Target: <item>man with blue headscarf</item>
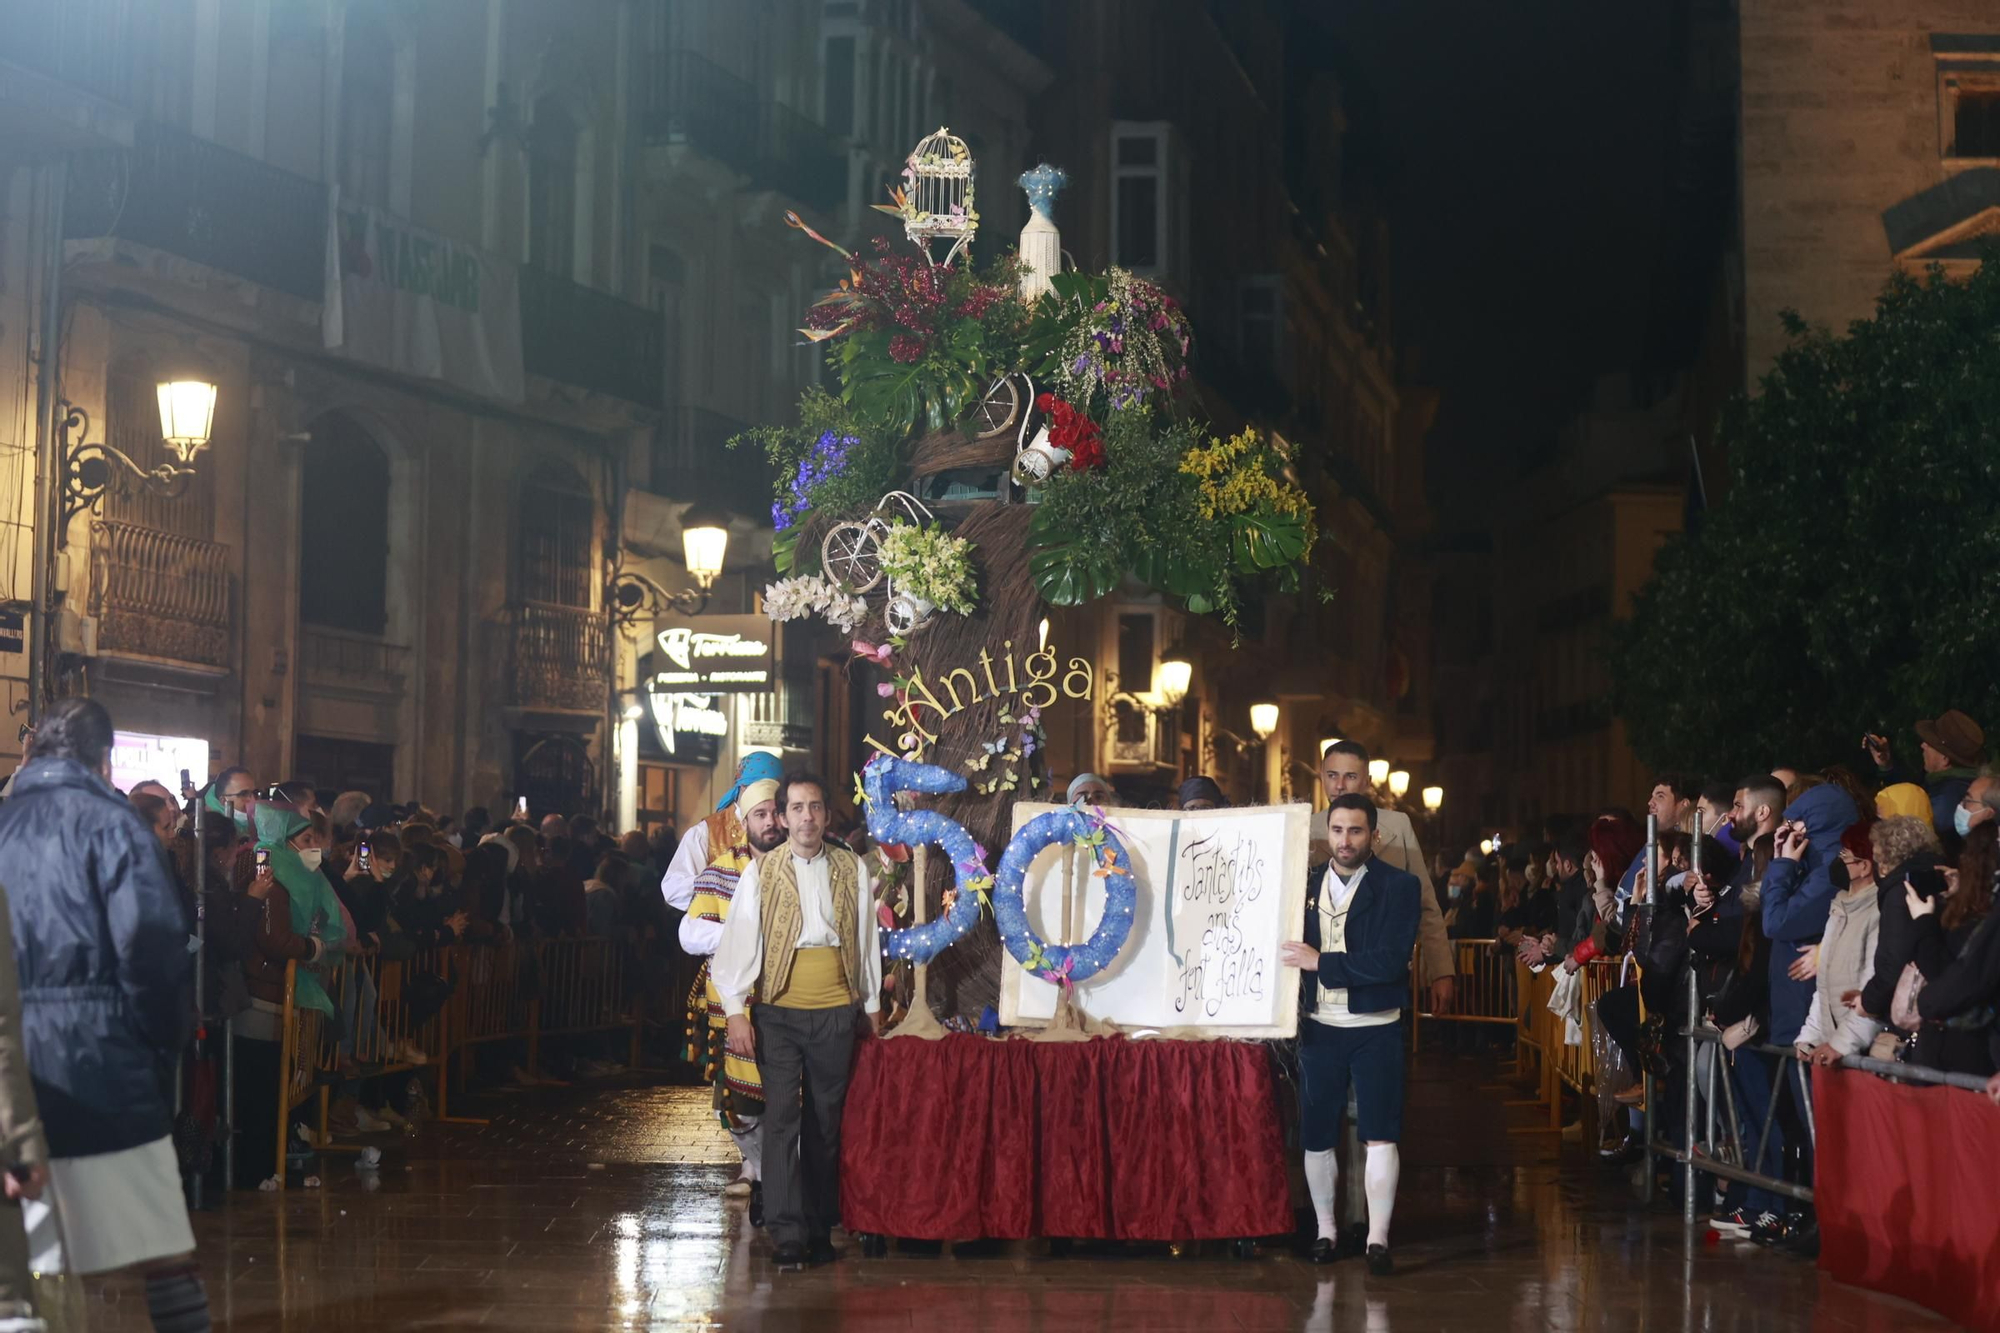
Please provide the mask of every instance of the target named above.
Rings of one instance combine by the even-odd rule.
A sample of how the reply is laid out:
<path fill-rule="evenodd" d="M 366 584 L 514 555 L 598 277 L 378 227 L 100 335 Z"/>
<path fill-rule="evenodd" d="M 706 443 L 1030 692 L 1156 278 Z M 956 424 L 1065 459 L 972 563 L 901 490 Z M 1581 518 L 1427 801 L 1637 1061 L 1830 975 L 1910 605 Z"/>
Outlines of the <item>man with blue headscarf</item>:
<path fill-rule="evenodd" d="M 761 1153 L 762 1081 L 754 1061 L 728 1053 L 726 1045 L 726 1017 L 711 977 L 710 961 L 719 942 L 739 877 L 755 858 L 779 846 L 787 837 L 778 816 L 776 800 L 782 768 L 776 756 L 757 750 L 745 755 L 737 770 L 735 782 L 709 818 L 692 827 L 680 843 L 661 883 L 667 904 L 682 914 L 678 937 L 685 953 L 703 960 L 689 996 L 688 1060 L 699 1065 L 713 1084 L 715 1109 L 734 1139 L 743 1159 L 740 1174 L 725 1187 L 726 1196 L 750 1196 L 752 1224 L 761 1224 Z"/>

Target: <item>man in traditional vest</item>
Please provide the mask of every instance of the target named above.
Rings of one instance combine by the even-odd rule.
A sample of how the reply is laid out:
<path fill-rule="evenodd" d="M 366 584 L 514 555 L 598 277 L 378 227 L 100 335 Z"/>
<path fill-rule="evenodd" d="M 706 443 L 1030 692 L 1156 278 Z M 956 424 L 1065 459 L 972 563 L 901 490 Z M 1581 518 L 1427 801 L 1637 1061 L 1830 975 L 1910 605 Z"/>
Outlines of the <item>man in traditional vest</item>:
<path fill-rule="evenodd" d="M 1298 1048 L 1301 1133 L 1305 1172 L 1319 1230 L 1311 1256 L 1317 1264 L 1365 1251 L 1369 1272 L 1383 1277 L 1392 1271 L 1388 1234 L 1400 1170 L 1399 1142 L 1404 1093 L 1401 1011 L 1409 996 L 1411 958 L 1419 934 L 1421 886 L 1416 878 L 1376 856 L 1377 809 L 1363 794 L 1342 794 L 1333 800 L 1327 816 L 1331 860 L 1309 874 L 1304 941 L 1282 944 L 1279 961 L 1302 970 Z M 1351 1086 L 1355 1096 L 1358 1136 L 1366 1144 L 1364 1178 L 1368 1222 L 1365 1240 L 1351 1231 L 1343 1237 L 1337 1225 L 1339 1128 Z"/>
<path fill-rule="evenodd" d="M 827 783 L 815 775 L 794 772 L 783 780 L 778 797 L 788 843 L 743 871 L 713 961 L 713 976 L 727 1019 L 727 1050 L 736 1057 L 756 1060 L 765 1080 L 765 1199 L 776 1264 L 783 1269 L 830 1262 L 836 1257 L 829 1235 L 839 1210 L 838 1169 L 842 1113 L 857 1036 L 872 1035 L 879 1023 L 882 972 L 872 885 L 864 860 L 825 841 L 828 818 Z"/>
<path fill-rule="evenodd" d="M 725 1015 L 715 987 L 709 960 L 720 939 L 741 874 L 753 859 L 781 845 L 786 839 L 776 804 L 781 767 L 776 757 L 761 751 L 746 755 L 730 788 L 711 817 L 693 827 L 679 845 L 661 884 L 668 905 L 683 913 L 678 936 L 684 952 L 703 960 L 689 995 L 689 1062 L 698 1064 L 714 1087 L 714 1106 L 742 1156 L 742 1169 L 723 1191 L 731 1197 L 751 1196 L 751 1223 L 762 1224 L 760 1119 L 764 1110 L 762 1085 L 755 1062 L 727 1053 Z"/>

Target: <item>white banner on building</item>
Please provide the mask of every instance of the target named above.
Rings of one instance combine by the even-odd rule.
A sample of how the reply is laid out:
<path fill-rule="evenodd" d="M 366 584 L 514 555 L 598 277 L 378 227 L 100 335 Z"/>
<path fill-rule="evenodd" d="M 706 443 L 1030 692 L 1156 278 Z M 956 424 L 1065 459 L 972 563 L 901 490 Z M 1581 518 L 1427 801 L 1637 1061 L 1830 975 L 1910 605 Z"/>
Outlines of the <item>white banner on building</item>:
<path fill-rule="evenodd" d="M 1106 808 L 1107 816 L 1129 851 L 1138 890 L 1131 934 L 1113 966 L 1075 988 L 1082 1012 L 1130 1030 L 1168 1031 L 1180 1035 L 1254 1038 L 1291 1036 L 1296 1032 L 1299 973 L 1278 963 L 1278 945 L 1302 936 L 1310 810 L 1305 804 L 1184 812 Z M 1104 904 L 1104 880 L 1093 873 L 1091 859 L 1055 847 L 1042 852 L 1028 870 L 1023 888 L 1029 922 L 1043 940 L 1059 937 L 1065 866 L 1071 876 L 1071 897 L 1081 897 L 1083 924 L 1073 943 L 1097 928 Z M 1037 1027 L 1054 1017 L 1056 987 L 1029 975 L 1004 950 L 1001 1022 Z M 1020 801 L 1012 812 L 1017 830 L 1036 814 L 1059 807 Z"/>
<path fill-rule="evenodd" d="M 473 393 L 511 403 L 522 400 L 524 383 L 517 266 L 468 244 L 414 226 L 393 215 L 365 206 L 342 206 L 337 209 L 322 330 L 326 346 L 355 360 L 412 377 L 439 380 Z"/>

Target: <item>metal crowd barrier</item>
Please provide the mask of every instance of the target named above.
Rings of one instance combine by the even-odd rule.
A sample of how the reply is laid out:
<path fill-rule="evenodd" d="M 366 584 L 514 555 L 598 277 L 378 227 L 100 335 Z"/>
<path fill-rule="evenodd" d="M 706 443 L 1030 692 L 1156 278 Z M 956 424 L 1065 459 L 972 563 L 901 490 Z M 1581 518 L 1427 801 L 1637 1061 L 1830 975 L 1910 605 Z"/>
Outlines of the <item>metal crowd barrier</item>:
<path fill-rule="evenodd" d="M 455 945 L 426 952 L 408 961 L 384 963 L 369 957 L 345 957 L 320 978 L 343 1021 L 330 1023 L 320 1011 L 295 1004 L 297 961 L 288 964 L 283 1008 L 275 1176 L 283 1188 L 288 1128 L 296 1111 L 316 1096 L 319 1151 L 359 1151 L 359 1146 L 333 1142 L 329 1117 L 333 1090 L 342 1079 L 384 1076 L 437 1066 L 437 1121 L 479 1124 L 449 1114 L 451 1056 L 459 1056 L 461 1084 L 470 1077 L 473 1047 L 497 1040 L 523 1040 L 528 1071 L 538 1068 L 541 1038 L 630 1029 L 630 1065 L 639 1061 L 645 995 L 629 947 L 616 939 L 582 938 Z M 422 976 L 450 982 L 452 990 L 436 1013 L 416 1023 L 410 1000 L 411 986 Z"/>
<path fill-rule="evenodd" d="M 1517 1024 L 1517 983 L 1514 973 L 1515 959 L 1510 951 L 1496 953 L 1497 939 L 1464 939 L 1452 940 L 1455 958 L 1456 996 L 1450 1013 L 1434 1014 L 1424 1009 L 1427 988 L 1422 982 L 1420 962 L 1413 962 L 1411 1040 L 1413 1052 L 1418 1048 L 1422 1024 L 1445 1022 L 1497 1025 Z"/>
<path fill-rule="evenodd" d="M 1730 1053 L 1722 1048 L 1722 1031 L 1700 1021 L 1699 992 L 1692 972 L 1687 979 L 1688 1013 L 1697 1016 L 1678 1030 L 1686 1043 L 1682 1143 L 1673 1144 L 1656 1134 L 1653 1080 L 1648 1076 L 1645 1189 L 1650 1197 L 1657 1160 L 1664 1158 L 1686 1168 L 1682 1174 L 1682 1215 L 1686 1224 L 1695 1221 L 1698 1173 L 1743 1183 L 1803 1202 L 1813 1201 L 1812 1187 L 1759 1172 L 1743 1163 L 1743 1126 L 1734 1090 L 1722 1066 Z M 1810 1081 L 1794 1048 L 1748 1043 L 1736 1049 L 1753 1051 L 1772 1059 L 1772 1093 L 1757 1137 L 1759 1164 L 1781 1097 L 1797 1090 L 1798 1111 L 1810 1137 L 1816 1136 Z M 1840 1066 L 1900 1081 L 1954 1087 L 1984 1095 L 1986 1079 L 1863 1056 L 1844 1056 Z M 1697 1105 L 1706 1130 L 1701 1141 L 1708 1151 L 1697 1151 Z M 1718 1140 L 1719 1116 L 1727 1120 L 1728 1137 Z M 1700 1085 L 1705 1068 L 1709 1075 L 1709 1093 L 1704 1099 Z M 1703 1050 L 1710 1052 L 1710 1061 L 1704 1066 Z"/>

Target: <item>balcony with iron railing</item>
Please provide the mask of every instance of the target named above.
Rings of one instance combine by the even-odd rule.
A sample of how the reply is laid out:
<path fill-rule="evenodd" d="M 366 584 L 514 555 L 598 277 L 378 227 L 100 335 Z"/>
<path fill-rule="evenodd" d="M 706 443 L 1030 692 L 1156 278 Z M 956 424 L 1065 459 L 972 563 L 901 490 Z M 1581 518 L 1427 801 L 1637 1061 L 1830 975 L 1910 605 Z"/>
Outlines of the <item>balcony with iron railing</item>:
<path fill-rule="evenodd" d="M 603 392 L 649 408 L 661 406 L 665 332 L 661 314 L 530 265 L 521 268 L 520 315 L 525 369 L 554 380 Z"/>
<path fill-rule="evenodd" d="M 92 613 L 97 619 L 98 652 L 152 658 L 226 670 L 231 662 L 233 612 L 230 547 L 125 522 L 98 520 L 91 525 Z"/>
<path fill-rule="evenodd" d="M 587 608 L 523 600 L 512 606 L 512 668 L 509 698 L 517 708 L 601 713 L 608 704 L 608 632 L 605 615 Z"/>
<path fill-rule="evenodd" d="M 310 684 L 393 698 L 404 694 L 411 649 L 370 636 L 319 626 L 302 626 L 300 632 L 301 676 Z"/>
<path fill-rule="evenodd" d="M 777 689 L 743 696 L 745 702 L 742 743 L 747 746 L 773 746 L 792 749 L 809 749 L 813 739 L 813 709 L 809 684 L 782 678 Z"/>
<path fill-rule="evenodd" d="M 651 492 L 676 500 L 696 500 L 721 505 L 746 516 L 768 519 L 772 495 L 770 467 L 761 452 L 753 447 L 727 448 L 727 441 L 748 428 L 742 421 L 705 409 L 683 405 L 668 408 L 656 429 L 652 452 Z"/>
<path fill-rule="evenodd" d="M 64 222 L 68 240 L 115 238 L 155 249 L 308 301 L 320 302 L 325 294 L 327 199 L 325 186 L 163 124 L 141 123 L 133 150 L 79 156 L 69 176 Z M 551 379 L 615 395 L 642 406 L 657 407 L 661 399 L 663 330 L 658 313 L 534 267 L 521 266 L 520 315 L 524 368 Z"/>
<path fill-rule="evenodd" d="M 306 300 L 320 301 L 325 291 L 326 195 L 323 185 L 156 122 L 142 122 L 132 150 L 79 156 L 69 174 L 64 216 L 65 236 L 70 239 L 119 238 L 168 253 Z"/>
<path fill-rule="evenodd" d="M 752 84 L 692 51 L 677 49 L 661 53 L 654 59 L 648 93 L 647 136 L 654 144 L 685 145 L 749 178 L 754 185 L 788 195 L 813 208 L 830 211 L 840 203 L 847 189 L 847 162 L 837 139 L 810 116 L 761 95 Z"/>

